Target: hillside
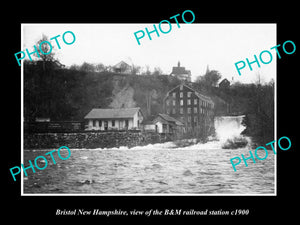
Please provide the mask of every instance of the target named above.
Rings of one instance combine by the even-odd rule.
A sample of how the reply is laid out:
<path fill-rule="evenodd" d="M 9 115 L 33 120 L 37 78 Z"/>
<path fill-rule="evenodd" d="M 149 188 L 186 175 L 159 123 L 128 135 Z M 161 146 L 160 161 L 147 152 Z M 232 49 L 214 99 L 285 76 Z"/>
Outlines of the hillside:
<path fill-rule="evenodd" d="M 140 107 L 146 117 L 151 114 L 162 112 L 162 100 L 167 91 L 180 83 L 179 79 L 165 75 L 143 75 L 124 75 L 107 72 L 89 72 L 67 69 L 59 69 L 44 71 L 41 65 L 26 64 L 24 71 L 24 113 L 25 121 L 34 121 L 36 117 L 49 117 L 53 120 L 82 120 L 85 115 L 93 108 L 109 108 L 132 107 Z"/>

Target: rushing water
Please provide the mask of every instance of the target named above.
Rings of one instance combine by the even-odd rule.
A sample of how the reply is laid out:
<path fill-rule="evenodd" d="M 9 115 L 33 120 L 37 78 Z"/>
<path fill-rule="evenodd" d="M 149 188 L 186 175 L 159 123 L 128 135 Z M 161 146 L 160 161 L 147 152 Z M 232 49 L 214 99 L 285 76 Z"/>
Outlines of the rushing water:
<path fill-rule="evenodd" d="M 47 169 L 37 170 L 35 174 L 28 170 L 28 177 L 24 177 L 24 194 L 40 193 L 67 194 L 182 194 L 274 194 L 274 154 L 270 153 L 266 159 L 262 161 L 257 160 L 255 165 L 251 159 L 247 160 L 248 168 L 243 162 L 236 167 L 237 171 L 233 170 L 230 159 L 243 154 L 249 157 L 249 150 L 254 151 L 249 146 L 237 149 L 222 149 L 221 146 L 223 141 L 230 137 L 239 135 L 243 128 L 240 117 L 222 117 L 215 120 L 218 139 L 202 144 L 198 143 L 190 146 L 178 148 L 171 142 L 127 149 L 127 147 L 111 149 L 72 149 L 71 157 L 63 162 L 55 153 L 56 165 L 49 157 Z M 38 155 L 43 155 L 50 150 L 24 150 L 24 162 L 33 161 Z M 44 162 L 39 162 L 41 168 Z"/>

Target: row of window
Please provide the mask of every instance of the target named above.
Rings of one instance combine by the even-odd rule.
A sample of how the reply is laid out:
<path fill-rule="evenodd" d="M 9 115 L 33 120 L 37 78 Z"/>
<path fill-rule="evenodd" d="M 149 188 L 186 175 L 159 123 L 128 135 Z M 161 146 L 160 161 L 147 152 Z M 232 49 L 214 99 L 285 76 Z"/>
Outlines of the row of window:
<path fill-rule="evenodd" d="M 210 107 L 210 104 L 208 102 L 202 101 L 200 99 L 200 106 L 206 107 Z M 191 105 L 192 103 L 192 99 L 188 99 L 187 100 L 187 105 Z M 180 106 L 183 106 L 184 104 L 184 100 L 182 99 L 180 99 Z M 193 99 L 194 100 L 193 103 L 195 105 L 199 104 L 198 103 L 198 99 Z M 168 106 L 170 105 L 170 101 L 172 100 L 168 100 L 167 98 L 166 103 L 166 105 Z M 176 100 L 174 99 L 173 98 L 172 103 L 172 105 L 175 106 L 176 104 Z"/>
<path fill-rule="evenodd" d="M 193 124 L 191 123 L 193 122 L 195 127 L 196 126 L 198 125 L 198 118 L 196 117 L 193 118 L 193 121 L 192 121 L 192 117 L 190 116 L 187 117 L 187 122 L 189 126 Z M 180 117 L 181 121 L 185 122 L 184 121 L 184 117 Z"/>
<path fill-rule="evenodd" d="M 97 126 L 102 127 L 102 120 L 97 120 L 93 120 L 93 127 L 96 127 L 97 121 L 98 121 L 99 125 Z M 104 123 L 104 127 L 107 127 L 108 125 L 108 121 L 107 120 L 103 121 Z M 111 126 L 114 127 L 115 125 L 115 120 L 111 120 Z M 127 120 L 125 120 L 125 126 L 128 127 L 129 121 Z"/>
<path fill-rule="evenodd" d="M 167 108 L 166 111 L 167 114 L 176 114 L 176 108 L 171 108 L 173 109 Z M 201 108 L 200 109 L 199 113 L 202 114 L 206 114 L 207 116 L 209 112 L 208 111 Z M 198 108 L 196 107 L 193 108 L 193 112 L 194 114 L 198 113 Z M 187 109 L 187 113 L 190 114 L 191 114 L 192 110 L 192 108 L 188 107 Z M 184 114 L 184 111 L 182 107 L 180 107 L 179 112 L 180 114 Z"/>
<path fill-rule="evenodd" d="M 193 92 L 187 92 L 187 97 L 190 98 Z M 176 97 L 176 92 L 174 92 L 170 95 L 173 96 L 175 99 Z M 180 92 L 180 98 L 183 98 L 183 92 Z"/>
<path fill-rule="evenodd" d="M 197 123 L 201 121 L 198 121 L 198 117 L 193 117 L 193 118 L 190 116 L 188 116 L 187 119 L 187 121 L 185 121 L 185 118 L 184 117 L 180 117 L 180 119 L 182 122 L 187 122 L 188 125 L 191 125 L 193 122 L 195 126 L 199 124 Z M 207 122 L 203 121 L 204 124 Z"/>

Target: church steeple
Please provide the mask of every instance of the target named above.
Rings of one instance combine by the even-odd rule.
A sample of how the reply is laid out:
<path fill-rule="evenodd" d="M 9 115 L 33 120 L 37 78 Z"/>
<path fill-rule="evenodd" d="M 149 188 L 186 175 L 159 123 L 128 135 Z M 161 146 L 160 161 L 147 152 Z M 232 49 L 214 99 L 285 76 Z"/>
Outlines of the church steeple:
<path fill-rule="evenodd" d="M 208 63 L 207 65 L 206 74 L 208 74 L 210 72 Z"/>

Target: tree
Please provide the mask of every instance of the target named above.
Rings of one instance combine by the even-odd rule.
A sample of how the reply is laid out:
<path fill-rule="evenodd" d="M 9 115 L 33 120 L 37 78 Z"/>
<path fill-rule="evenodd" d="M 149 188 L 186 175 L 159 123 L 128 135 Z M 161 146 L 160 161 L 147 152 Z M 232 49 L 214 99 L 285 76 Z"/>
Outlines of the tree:
<path fill-rule="evenodd" d="M 145 66 L 146 69 L 147 70 L 142 73 L 144 75 L 151 75 L 150 66 L 148 65 Z"/>
<path fill-rule="evenodd" d="M 69 69 L 71 70 L 75 70 L 79 71 L 80 70 L 80 66 L 76 64 L 72 64 Z"/>
<path fill-rule="evenodd" d="M 221 74 L 218 71 L 214 70 L 210 70 L 212 71 L 207 71 L 205 75 L 201 77 L 200 77 L 199 81 L 204 83 L 204 85 L 209 87 L 213 87 L 217 86 L 218 82 L 221 78 Z"/>
<path fill-rule="evenodd" d="M 38 53 L 37 57 L 41 59 L 42 60 L 37 60 L 36 68 L 38 73 L 39 73 L 39 93 L 37 93 L 38 98 L 40 98 L 39 102 L 43 105 L 40 107 L 41 111 L 36 113 L 41 115 L 42 116 L 50 116 L 51 114 L 52 100 L 52 94 L 51 90 L 53 89 L 53 84 L 55 64 L 60 62 L 58 60 L 54 58 L 55 54 L 53 50 L 54 46 L 48 44 L 51 43 L 49 39 L 46 35 L 43 34 L 41 39 L 37 41 L 36 46 Z"/>
<path fill-rule="evenodd" d="M 38 50 L 40 57 L 44 62 L 49 61 L 53 61 L 55 60 L 54 57 L 55 54 L 53 50 L 54 47 L 52 46 L 53 45 L 49 46 L 48 41 L 50 44 L 50 42 L 49 38 L 45 35 L 43 34 L 41 39 L 37 42 L 36 46 Z M 40 44 L 43 43 L 42 45 Z"/>
<path fill-rule="evenodd" d="M 141 69 L 141 67 L 136 65 L 132 64 L 131 69 L 132 74 L 135 75 L 139 74 Z"/>
<path fill-rule="evenodd" d="M 106 70 L 106 69 L 104 65 L 105 64 L 99 63 L 95 66 L 95 71 L 100 72 L 102 72 Z"/>
<path fill-rule="evenodd" d="M 156 75 L 161 75 L 163 73 L 161 69 L 162 68 L 156 67 L 154 68 L 154 72 L 151 74 Z"/>
<path fill-rule="evenodd" d="M 80 71 L 89 72 L 95 72 L 95 66 L 92 64 L 85 62 L 80 66 Z"/>

